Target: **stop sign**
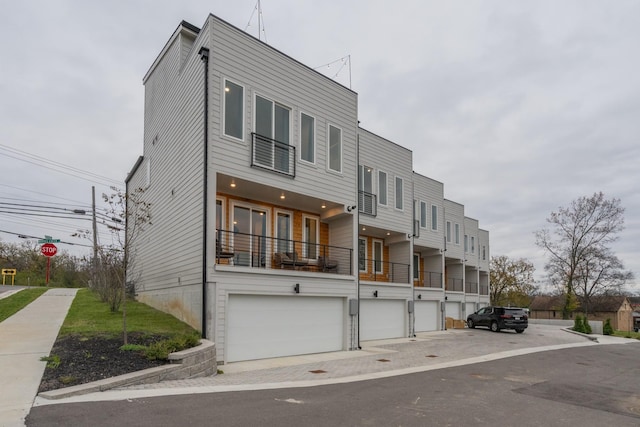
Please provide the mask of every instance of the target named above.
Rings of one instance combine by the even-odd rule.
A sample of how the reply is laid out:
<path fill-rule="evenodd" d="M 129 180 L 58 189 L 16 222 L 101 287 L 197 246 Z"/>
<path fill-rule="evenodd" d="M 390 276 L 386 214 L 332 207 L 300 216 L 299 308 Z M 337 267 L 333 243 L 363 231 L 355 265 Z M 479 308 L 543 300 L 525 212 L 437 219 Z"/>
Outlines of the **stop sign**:
<path fill-rule="evenodd" d="M 54 256 L 57 252 L 57 247 L 52 243 L 46 243 L 41 246 L 41 252 L 44 256 L 49 257 L 50 257 Z"/>

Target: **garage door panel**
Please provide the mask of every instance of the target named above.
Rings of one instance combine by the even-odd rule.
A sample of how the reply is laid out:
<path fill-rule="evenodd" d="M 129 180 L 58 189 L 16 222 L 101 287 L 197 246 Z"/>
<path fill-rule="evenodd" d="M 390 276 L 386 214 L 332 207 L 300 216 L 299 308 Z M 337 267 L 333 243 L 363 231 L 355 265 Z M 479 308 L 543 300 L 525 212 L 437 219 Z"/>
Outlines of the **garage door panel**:
<path fill-rule="evenodd" d="M 416 301 L 414 305 L 415 311 L 415 328 L 416 332 L 422 332 L 438 330 L 439 306 L 439 301 Z"/>
<path fill-rule="evenodd" d="M 450 317 L 451 318 L 460 320 L 462 319 L 461 314 L 461 306 L 459 302 L 447 302 L 446 305 L 446 317 Z"/>
<path fill-rule="evenodd" d="M 406 302 L 403 300 L 361 300 L 360 305 L 360 336 L 361 340 L 369 340 L 404 337 L 405 335 L 405 306 Z"/>
<path fill-rule="evenodd" d="M 344 339 L 344 301 L 340 298 L 268 296 L 250 295 L 230 295 L 228 303 L 226 361 L 237 361 L 342 350 Z"/>

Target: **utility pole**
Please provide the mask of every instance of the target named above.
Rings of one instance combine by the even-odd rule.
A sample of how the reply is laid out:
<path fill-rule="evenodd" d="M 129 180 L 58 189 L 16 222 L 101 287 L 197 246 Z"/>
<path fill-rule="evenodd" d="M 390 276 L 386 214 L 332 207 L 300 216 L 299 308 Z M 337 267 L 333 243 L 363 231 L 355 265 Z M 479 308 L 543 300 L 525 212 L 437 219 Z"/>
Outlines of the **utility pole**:
<path fill-rule="evenodd" d="M 98 250 L 97 237 L 96 209 L 95 190 L 95 186 L 92 186 L 92 213 L 93 247 L 92 274 L 92 287 L 95 287 L 96 283 L 97 265 L 97 254 Z"/>

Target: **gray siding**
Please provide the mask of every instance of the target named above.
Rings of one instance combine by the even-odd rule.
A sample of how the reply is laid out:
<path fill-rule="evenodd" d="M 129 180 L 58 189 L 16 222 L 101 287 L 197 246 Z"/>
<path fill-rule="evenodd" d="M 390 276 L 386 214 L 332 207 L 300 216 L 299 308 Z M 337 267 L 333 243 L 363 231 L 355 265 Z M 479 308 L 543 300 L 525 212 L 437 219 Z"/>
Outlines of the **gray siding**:
<path fill-rule="evenodd" d="M 468 249 L 465 253 L 466 265 L 476 267 L 479 265 L 479 234 L 478 221 L 472 218 L 464 217 L 464 234 L 468 236 Z M 471 243 L 472 237 L 474 241 L 473 246 Z"/>
<path fill-rule="evenodd" d="M 425 202 L 427 205 L 427 221 L 426 228 L 421 228 L 419 237 L 415 239 L 415 245 L 438 249 L 444 249 L 444 211 L 443 207 L 444 199 L 444 185 L 440 182 L 416 173 L 414 173 L 413 178 L 414 198 L 419 202 Z M 438 210 L 438 219 L 437 230 L 432 230 L 432 222 L 431 209 L 434 204 Z M 419 214 L 419 204 L 418 206 L 418 216 Z"/>
<path fill-rule="evenodd" d="M 261 42 L 210 15 L 209 21 L 213 30 L 211 40 L 212 61 L 211 82 L 211 103 L 213 122 L 210 130 L 213 146 L 212 164 L 218 172 L 253 181 L 257 181 L 289 191 L 312 195 L 317 198 L 344 204 L 356 203 L 356 173 L 357 169 L 356 150 L 357 97 L 355 93 L 295 61 Z M 251 134 L 254 120 L 254 101 L 256 93 L 291 108 L 291 145 L 298 145 L 299 135 L 299 113 L 302 111 L 316 118 L 316 165 L 310 165 L 297 161 L 296 177 L 293 179 L 250 167 Z M 222 126 L 223 110 L 223 86 L 225 78 L 243 86 L 245 97 L 245 137 L 243 142 L 224 136 Z M 329 123 L 342 129 L 342 174 L 327 171 L 327 131 Z"/>
<path fill-rule="evenodd" d="M 463 235 L 464 217 L 464 205 L 444 199 L 444 210 L 445 210 L 443 227 L 445 227 L 445 234 L 446 232 L 446 221 L 451 221 L 451 242 L 447 242 L 447 249 L 446 256 L 447 258 L 464 259 Z M 459 224 L 460 230 L 460 240 L 459 244 L 455 244 L 455 224 Z"/>

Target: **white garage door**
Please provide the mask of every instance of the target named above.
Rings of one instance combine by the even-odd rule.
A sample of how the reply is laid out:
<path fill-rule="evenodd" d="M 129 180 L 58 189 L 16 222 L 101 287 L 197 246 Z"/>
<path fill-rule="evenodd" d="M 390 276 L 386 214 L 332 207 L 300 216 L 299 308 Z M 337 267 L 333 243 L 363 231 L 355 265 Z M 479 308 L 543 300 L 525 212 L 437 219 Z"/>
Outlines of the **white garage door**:
<path fill-rule="evenodd" d="M 405 321 L 406 301 L 402 300 L 360 300 L 360 340 L 369 340 L 404 337 L 406 335 L 405 330 Z"/>
<path fill-rule="evenodd" d="M 438 330 L 438 318 L 440 314 L 439 309 L 439 301 L 415 301 L 414 309 L 415 309 L 415 332 L 421 332 Z"/>
<path fill-rule="evenodd" d="M 226 342 L 226 360 L 228 362 L 343 350 L 344 338 L 344 300 L 340 298 L 319 297 L 238 295 L 229 295 Z"/>
<path fill-rule="evenodd" d="M 459 302 L 447 302 L 446 305 L 446 317 L 449 317 L 455 319 L 462 320 L 461 315 L 461 307 Z"/>

